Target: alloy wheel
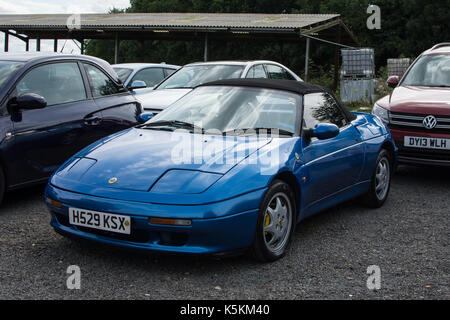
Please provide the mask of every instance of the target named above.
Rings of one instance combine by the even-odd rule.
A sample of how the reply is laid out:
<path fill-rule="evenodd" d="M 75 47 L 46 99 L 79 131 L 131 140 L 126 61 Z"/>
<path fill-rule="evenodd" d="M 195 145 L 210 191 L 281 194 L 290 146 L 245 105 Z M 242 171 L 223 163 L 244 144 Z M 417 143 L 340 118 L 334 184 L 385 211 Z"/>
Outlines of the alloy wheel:
<path fill-rule="evenodd" d="M 265 244 L 268 250 L 277 255 L 284 247 L 288 241 L 292 222 L 292 206 L 288 196 L 280 191 L 272 197 L 266 209 L 263 224 L 264 238 Z"/>
<path fill-rule="evenodd" d="M 389 161 L 386 157 L 382 157 L 384 158 L 381 158 L 377 165 L 377 167 L 375 177 L 375 191 L 376 195 L 379 200 L 383 200 L 386 196 L 389 189 L 390 177 L 390 166 Z"/>

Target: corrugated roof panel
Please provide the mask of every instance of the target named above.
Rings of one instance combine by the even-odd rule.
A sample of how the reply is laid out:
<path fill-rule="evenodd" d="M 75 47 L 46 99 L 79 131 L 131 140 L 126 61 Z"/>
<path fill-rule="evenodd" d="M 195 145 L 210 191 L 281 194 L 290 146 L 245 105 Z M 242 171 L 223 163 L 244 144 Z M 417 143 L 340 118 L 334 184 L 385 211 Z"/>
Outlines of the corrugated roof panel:
<path fill-rule="evenodd" d="M 340 14 L 244 14 L 186 13 L 126 13 L 124 14 L 81 14 L 81 27 L 93 27 L 112 28 L 124 26 L 135 27 L 203 27 L 219 28 L 221 27 L 232 28 L 260 28 L 291 29 L 304 28 L 316 24 L 340 17 Z M 23 27 L 65 27 L 68 19 L 71 15 L 67 14 L 35 14 L 33 15 L 0 15 L 0 27 L 4 28 Z"/>

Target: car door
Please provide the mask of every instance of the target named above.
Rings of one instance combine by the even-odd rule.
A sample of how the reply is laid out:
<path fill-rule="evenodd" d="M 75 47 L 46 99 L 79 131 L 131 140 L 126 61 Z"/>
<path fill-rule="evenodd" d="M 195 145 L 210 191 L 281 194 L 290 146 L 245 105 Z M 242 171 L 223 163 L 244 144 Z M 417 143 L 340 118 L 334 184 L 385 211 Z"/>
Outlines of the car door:
<path fill-rule="evenodd" d="M 136 95 L 147 92 L 152 91 L 154 86 L 161 82 L 166 76 L 164 72 L 163 68 L 155 67 L 148 67 L 150 68 L 145 68 L 138 71 L 136 73 L 130 81 L 129 83 L 130 85 L 136 80 L 144 81 L 148 87 L 145 88 L 137 89 L 133 90 Z"/>
<path fill-rule="evenodd" d="M 12 131 L 8 134 L 12 142 L 12 149 L 8 156 L 10 171 L 15 173 L 7 183 L 11 186 L 46 179 L 66 160 L 79 150 L 96 140 L 102 135 L 98 127 L 102 120 L 102 116 L 93 100 L 89 98 L 85 83 L 78 62 L 65 60 L 38 65 L 28 70 L 16 84 L 8 99 L 28 93 L 38 94 L 46 99 L 47 105 L 44 109 L 28 110 L 21 110 L 11 116 L 12 122 Z"/>
<path fill-rule="evenodd" d="M 101 110 L 102 122 L 100 127 L 104 136 L 111 134 L 138 124 L 139 116 L 142 111 L 142 107 L 134 97 L 122 86 L 113 81 L 106 72 L 99 67 L 87 62 L 83 65 L 89 84 L 90 90 L 98 109 Z"/>
<path fill-rule="evenodd" d="M 15 162 L 16 158 L 12 156 L 11 151 L 13 148 L 13 143 L 14 139 L 11 138 L 13 130 L 13 123 L 7 109 L 5 101 L 0 107 L 0 170 L 3 170 L 3 174 L 5 175 L 5 179 L 8 183 L 11 179 L 9 175 L 9 164 Z"/>
<path fill-rule="evenodd" d="M 318 201 L 325 199 L 353 185 L 358 181 L 364 158 L 364 146 L 361 142 L 360 133 L 351 123 L 342 110 L 332 95 L 325 93 L 313 93 L 304 95 L 303 128 L 313 128 L 320 123 L 331 123 L 337 125 L 340 130 L 339 134 L 334 138 L 323 140 L 319 140 L 316 138 L 306 139 L 302 151 L 302 159 L 308 176 L 307 180 L 309 183 L 308 187 L 304 189 L 303 199 L 306 206 L 311 205 Z"/>

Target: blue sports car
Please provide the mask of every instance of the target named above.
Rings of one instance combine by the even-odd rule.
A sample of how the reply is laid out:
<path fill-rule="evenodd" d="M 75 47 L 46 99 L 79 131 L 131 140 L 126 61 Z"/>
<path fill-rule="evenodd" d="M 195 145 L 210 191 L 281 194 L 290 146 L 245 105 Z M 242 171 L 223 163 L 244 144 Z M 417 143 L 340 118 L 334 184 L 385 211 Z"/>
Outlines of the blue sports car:
<path fill-rule="evenodd" d="M 296 224 L 306 217 L 351 198 L 358 197 L 370 207 L 380 207 L 388 196 L 391 178 L 396 162 L 397 149 L 387 128 L 377 116 L 346 111 L 332 94 L 322 87 L 306 83 L 286 80 L 247 79 L 217 81 L 201 85 L 160 113 L 143 124 L 120 132 L 98 141 L 75 155 L 61 166 L 52 176 L 46 189 L 45 198 L 52 217 L 51 225 L 58 232 L 64 235 L 118 246 L 164 252 L 204 254 L 221 254 L 249 249 L 253 256 L 262 261 L 273 261 L 284 255 Z"/>

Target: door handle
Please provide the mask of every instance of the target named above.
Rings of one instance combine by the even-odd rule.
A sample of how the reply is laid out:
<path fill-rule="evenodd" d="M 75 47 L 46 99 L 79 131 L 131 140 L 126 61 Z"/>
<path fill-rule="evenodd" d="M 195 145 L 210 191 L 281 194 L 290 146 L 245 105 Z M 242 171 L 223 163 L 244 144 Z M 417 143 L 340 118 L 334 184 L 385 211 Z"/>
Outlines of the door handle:
<path fill-rule="evenodd" d="M 98 125 L 100 123 L 101 119 L 101 117 L 97 116 L 90 116 L 92 117 L 88 117 L 84 118 L 84 122 L 89 125 Z"/>

